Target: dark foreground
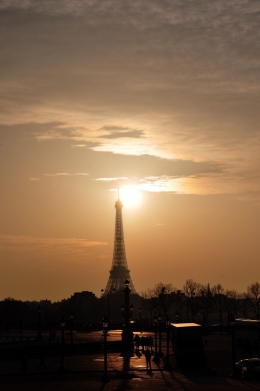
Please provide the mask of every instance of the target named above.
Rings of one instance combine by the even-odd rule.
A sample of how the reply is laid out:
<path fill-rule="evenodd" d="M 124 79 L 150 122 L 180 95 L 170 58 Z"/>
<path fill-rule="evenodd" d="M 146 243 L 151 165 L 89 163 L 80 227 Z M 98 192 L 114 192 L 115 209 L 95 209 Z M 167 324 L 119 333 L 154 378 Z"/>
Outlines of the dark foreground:
<path fill-rule="evenodd" d="M 104 363 L 102 350 L 95 352 L 78 352 L 65 356 L 64 365 L 67 373 L 59 373 L 61 363 L 59 355 L 33 356 L 28 358 L 28 363 L 25 375 L 21 373 L 21 363 L 19 358 L 0 359 L 0 391 L 48 391 L 59 390 L 63 391 L 84 390 L 96 391 L 125 390 L 152 390 L 161 391 L 170 389 L 187 391 L 192 390 L 209 390 L 249 391 L 260 390 L 260 381 L 256 379 L 247 380 L 230 378 L 231 369 L 230 336 L 209 336 L 207 340 L 206 352 L 208 369 L 184 370 L 177 366 L 174 356 L 170 356 L 171 370 L 164 370 L 164 364 L 162 359 L 158 365 L 152 361 L 152 371 L 147 371 L 144 356 L 141 352 L 132 356 L 114 351 L 108 351 L 108 370 L 109 382 L 102 382 Z M 110 339 L 116 339 L 112 332 Z M 237 351 L 237 355 L 245 353 Z M 97 338 L 102 339 L 101 333 Z M 163 343 L 163 352 L 165 348 Z"/>

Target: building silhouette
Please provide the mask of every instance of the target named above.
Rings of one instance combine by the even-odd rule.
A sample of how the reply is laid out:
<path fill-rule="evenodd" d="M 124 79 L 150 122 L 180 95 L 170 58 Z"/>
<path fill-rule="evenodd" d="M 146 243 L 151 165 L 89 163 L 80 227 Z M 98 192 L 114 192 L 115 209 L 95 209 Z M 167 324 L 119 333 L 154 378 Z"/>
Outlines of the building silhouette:
<path fill-rule="evenodd" d="M 125 248 L 123 227 L 122 210 L 123 205 L 118 194 L 118 199 L 115 203 L 116 214 L 115 221 L 115 227 L 114 246 L 112 266 L 110 272 L 109 278 L 105 289 L 104 294 L 108 294 L 117 291 L 122 291 L 125 287 L 125 281 L 128 280 L 129 282 L 129 287 L 132 293 L 136 293 L 130 274 L 130 270 L 128 268 Z"/>

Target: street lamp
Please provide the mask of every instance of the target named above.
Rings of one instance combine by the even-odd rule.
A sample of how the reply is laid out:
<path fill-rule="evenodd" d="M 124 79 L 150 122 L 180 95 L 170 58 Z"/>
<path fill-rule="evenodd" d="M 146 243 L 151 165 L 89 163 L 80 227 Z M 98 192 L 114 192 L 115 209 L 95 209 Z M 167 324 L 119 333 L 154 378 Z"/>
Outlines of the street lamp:
<path fill-rule="evenodd" d="M 38 313 L 37 328 L 37 340 L 41 340 L 42 339 L 41 332 L 41 309 L 40 304 L 37 311 Z"/>
<path fill-rule="evenodd" d="M 108 320 L 106 316 L 107 315 L 105 315 L 102 321 L 103 328 L 104 342 L 104 373 L 102 378 L 102 382 L 109 382 L 110 380 L 109 376 L 107 374 L 107 340 L 108 324 L 109 326 Z"/>
<path fill-rule="evenodd" d="M 45 330 L 47 330 L 47 309 L 48 299 L 46 299 L 45 302 Z"/>
<path fill-rule="evenodd" d="M 20 336 L 20 340 L 22 340 L 23 330 L 23 318 L 21 318 L 20 323 L 20 334 L 21 332 Z"/>
<path fill-rule="evenodd" d="M 131 290 L 129 287 L 130 282 L 126 279 L 125 282 L 125 289 L 123 290 L 125 303 L 121 305 L 121 310 L 125 320 L 125 327 L 123 332 L 122 333 L 122 340 L 124 347 L 128 350 L 132 350 L 133 348 L 133 334 L 130 328 L 130 318 L 133 312 L 133 305 L 130 306 L 130 294 Z"/>
<path fill-rule="evenodd" d="M 167 333 L 167 350 L 166 361 L 164 367 L 165 369 L 170 370 L 171 370 L 171 365 L 169 361 L 169 348 L 170 332 L 170 325 L 171 323 L 169 318 L 168 315 L 167 315 L 165 320 Z"/>
<path fill-rule="evenodd" d="M 156 364 L 157 363 L 161 360 L 160 359 L 158 355 L 157 348 L 157 324 L 158 318 L 156 312 L 153 318 L 154 322 L 154 329 L 155 345 L 155 354 L 153 360 Z"/>
<path fill-rule="evenodd" d="M 179 323 L 179 318 L 180 316 L 178 310 L 176 310 L 175 315 L 176 319 L 176 323 Z"/>
<path fill-rule="evenodd" d="M 159 357 L 163 357 L 164 354 L 163 353 L 161 349 L 161 323 L 162 317 L 160 313 L 160 311 L 158 315 L 159 331 L 159 348 L 158 355 Z"/>
<path fill-rule="evenodd" d="M 141 310 L 140 306 L 138 310 L 139 320 L 139 326 L 140 332 L 142 332 L 141 329 Z"/>
<path fill-rule="evenodd" d="M 235 375 L 235 342 L 234 338 L 235 328 L 235 320 L 233 316 L 231 315 L 229 315 L 229 324 L 231 329 L 232 341 L 232 372 L 231 376 L 234 377 Z"/>
<path fill-rule="evenodd" d="M 73 327 L 73 317 L 74 317 L 72 312 L 71 310 L 70 317 L 70 332 L 71 344 L 73 344 L 73 329 L 72 331 Z"/>
<path fill-rule="evenodd" d="M 131 302 L 130 309 L 130 320 L 132 317 L 134 308 L 132 303 Z"/>
<path fill-rule="evenodd" d="M 61 373 L 65 373 L 66 371 L 65 367 L 64 366 L 64 346 L 65 342 L 64 338 L 65 322 L 63 316 L 60 322 L 61 332 L 61 339 L 62 337 L 61 346 L 61 364 L 58 372 Z"/>
<path fill-rule="evenodd" d="M 203 323 L 203 327 L 205 327 L 206 324 L 205 319 L 205 308 L 203 305 L 202 310 Z"/>
<path fill-rule="evenodd" d="M 101 289 L 101 291 L 104 295 L 107 294 L 107 306 L 108 316 L 108 320 L 109 326 L 111 321 L 110 305 L 110 293 L 111 293 L 109 290 L 106 294 L 104 289 Z M 112 288 L 112 293 L 116 290 L 116 288 Z"/>

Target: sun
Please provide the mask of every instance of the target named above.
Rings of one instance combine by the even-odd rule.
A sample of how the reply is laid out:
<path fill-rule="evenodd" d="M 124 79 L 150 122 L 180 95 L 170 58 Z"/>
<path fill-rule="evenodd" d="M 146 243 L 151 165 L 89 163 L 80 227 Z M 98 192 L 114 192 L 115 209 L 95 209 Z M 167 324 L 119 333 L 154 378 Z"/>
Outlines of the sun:
<path fill-rule="evenodd" d="M 127 187 L 120 188 L 119 195 L 120 193 L 120 200 L 122 201 L 123 205 L 133 207 L 137 206 L 140 203 L 141 199 L 141 194 L 139 188 L 136 186 L 125 186 Z"/>

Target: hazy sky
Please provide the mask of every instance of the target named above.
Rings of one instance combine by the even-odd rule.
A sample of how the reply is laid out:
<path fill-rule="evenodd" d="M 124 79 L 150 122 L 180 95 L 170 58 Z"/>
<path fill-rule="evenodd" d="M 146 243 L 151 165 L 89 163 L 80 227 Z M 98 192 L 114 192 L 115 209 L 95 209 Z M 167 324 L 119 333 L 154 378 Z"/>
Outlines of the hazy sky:
<path fill-rule="evenodd" d="M 122 193 L 125 240 L 128 265 L 135 288 L 139 293 L 159 282 L 171 283 L 180 289 L 188 277 L 202 283 L 223 284 L 224 288 L 245 291 L 248 285 L 260 280 L 260 64 L 260 0 L 151 0 L 147 1 L 129 0 L 1 0 L 0 5 L 0 172 L 1 176 L 0 199 L 0 299 L 10 296 L 21 300 L 60 299 L 69 297 L 76 291 L 89 290 L 98 295 L 106 285 L 112 263 L 114 234 L 116 189 L 133 185 L 141 200 L 131 205 Z"/>

